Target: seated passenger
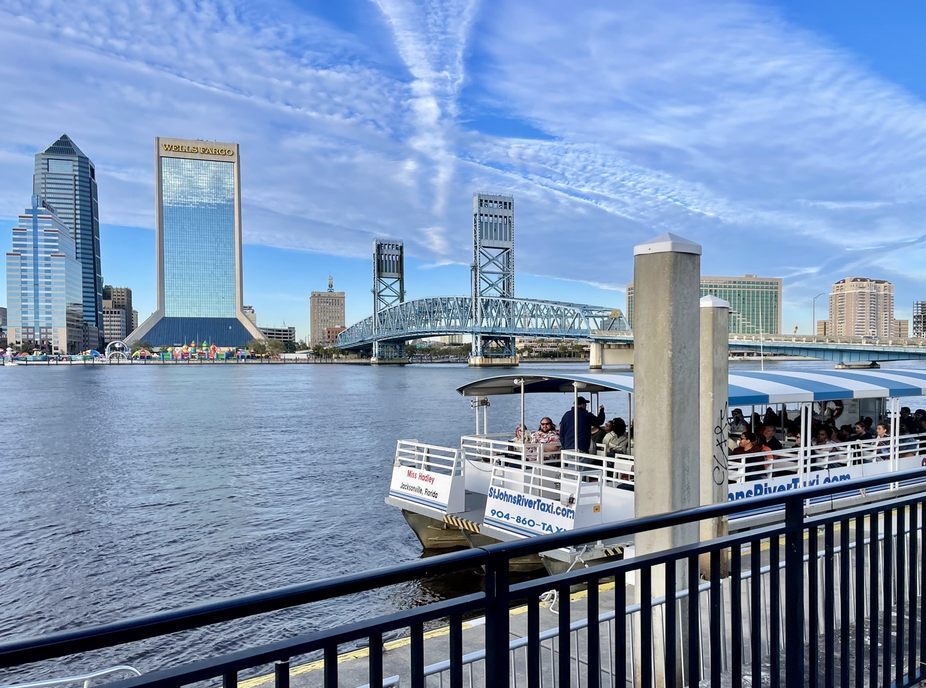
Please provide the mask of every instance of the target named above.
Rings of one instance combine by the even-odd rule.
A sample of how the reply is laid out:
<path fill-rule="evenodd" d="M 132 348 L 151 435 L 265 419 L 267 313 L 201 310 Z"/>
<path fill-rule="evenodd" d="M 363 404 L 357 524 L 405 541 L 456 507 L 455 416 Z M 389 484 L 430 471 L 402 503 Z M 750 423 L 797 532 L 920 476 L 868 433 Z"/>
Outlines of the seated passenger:
<path fill-rule="evenodd" d="M 729 428 L 729 433 L 731 437 L 738 437 L 744 432 L 750 430 L 749 426 L 744 417 L 742 410 L 738 408 L 734 408 L 732 411 L 732 417 Z"/>
<path fill-rule="evenodd" d="M 878 460 L 884 460 L 890 457 L 890 444 L 889 429 L 886 423 L 882 422 L 876 426 L 876 434 L 877 438 L 876 445 L 876 454 Z"/>
<path fill-rule="evenodd" d="M 768 447 L 759 443 L 755 434 L 747 430 L 741 435 L 737 448 L 731 452 L 731 456 L 745 455 L 744 473 L 746 481 L 762 479 L 770 464 L 771 456 Z"/>
<path fill-rule="evenodd" d="M 818 470 L 827 468 L 830 464 L 832 460 L 831 456 L 837 447 L 835 442 L 832 440 L 831 429 L 827 426 L 820 426 L 817 431 L 812 445 L 814 448 L 811 470 Z"/>
<path fill-rule="evenodd" d="M 864 420 L 859 420 L 853 427 L 853 431 L 849 437 L 850 440 L 857 441 L 861 441 L 873 439 L 873 436 L 869 430 Z"/>
<path fill-rule="evenodd" d="M 545 461 L 550 458 L 557 459 L 560 448 L 560 436 L 552 420 L 548 417 L 542 417 L 537 430 L 530 434 L 529 442 L 543 446 L 534 452 L 534 460 L 539 450 L 543 456 Z"/>
<path fill-rule="evenodd" d="M 766 424 L 761 427 L 760 440 L 771 450 L 776 451 L 782 449 L 782 445 L 775 435 L 775 426 L 768 424 Z"/>

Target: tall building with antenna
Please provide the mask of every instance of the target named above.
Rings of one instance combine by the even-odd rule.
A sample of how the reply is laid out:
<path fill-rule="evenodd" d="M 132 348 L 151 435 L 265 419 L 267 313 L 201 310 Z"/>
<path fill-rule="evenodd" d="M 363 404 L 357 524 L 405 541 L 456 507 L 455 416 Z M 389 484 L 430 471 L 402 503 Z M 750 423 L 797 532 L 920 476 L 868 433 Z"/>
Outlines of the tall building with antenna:
<path fill-rule="evenodd" d="M 334 290 L 333 276 L 328 276 L 328 291 L 312 291 L 310 298 L 310 346 L 332 346 L 338 334 L 345 329 L 345 292 Z"/>

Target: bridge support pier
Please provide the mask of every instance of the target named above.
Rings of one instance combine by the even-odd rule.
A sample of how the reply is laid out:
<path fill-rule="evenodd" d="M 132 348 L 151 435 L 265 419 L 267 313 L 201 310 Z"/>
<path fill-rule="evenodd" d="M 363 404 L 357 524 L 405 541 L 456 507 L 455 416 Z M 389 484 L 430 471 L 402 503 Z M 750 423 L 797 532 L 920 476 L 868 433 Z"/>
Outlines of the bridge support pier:
<path fill-rule="evenodd" d="M 603 364 L 604 345 L 602 343 L 592 341 L 589 345 L 589 368 L 593 370 L 599 370 L 602 368 Z"/>
<path fill-rule="evenodd" d="M 519 365 L 519 358 L 516 356 L 471 356 L 468 360 L 469 367 L 514 367 Z"/>

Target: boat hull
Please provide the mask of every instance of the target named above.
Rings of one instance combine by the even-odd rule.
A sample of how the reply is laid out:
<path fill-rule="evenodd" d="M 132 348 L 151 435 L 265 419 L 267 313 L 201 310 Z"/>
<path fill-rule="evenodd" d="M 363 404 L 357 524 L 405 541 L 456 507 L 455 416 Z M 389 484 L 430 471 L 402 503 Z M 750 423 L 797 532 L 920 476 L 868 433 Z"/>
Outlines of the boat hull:
<path fill-rule="evenodd" d="M 402 509 L 402 513 L 409 526 L 415 534 L 424 549 L 429 550 L 444 550 L 466 548 L 470 546 L 466 538 L 459 528 L 425 515 Z"/>

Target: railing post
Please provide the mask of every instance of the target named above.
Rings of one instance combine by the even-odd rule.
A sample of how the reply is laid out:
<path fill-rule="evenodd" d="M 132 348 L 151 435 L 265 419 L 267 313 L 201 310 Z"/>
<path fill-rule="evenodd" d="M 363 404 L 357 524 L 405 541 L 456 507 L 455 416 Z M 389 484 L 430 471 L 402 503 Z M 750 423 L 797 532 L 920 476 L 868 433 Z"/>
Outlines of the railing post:
<path fill-rule="evenodd" d="M 507 558 L 496 554 L 489 559 L 486 565 L 485 590 L 486 596 L 486 676 L 492 677 L 495 685 L 505 686 L 509 685 L 509 582 Z"/>
<path fill-rule="evenodd" d="M 787 497 L 785 504 L 785 604 L 786 686 L 804 686 L 804 570 L 803 556 L 804 542 L 803 538 L 804 520 L 803 498 Z M 771 609 L 770 616 L 775 612 Z M 816 610 L 810 610 L 811 615 Z"/>

